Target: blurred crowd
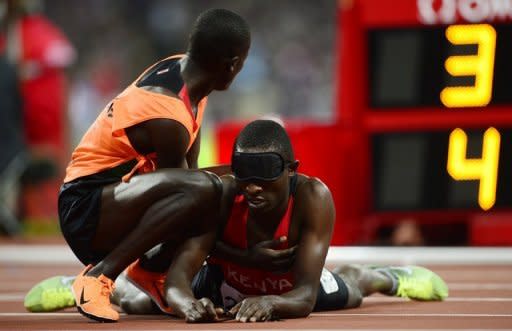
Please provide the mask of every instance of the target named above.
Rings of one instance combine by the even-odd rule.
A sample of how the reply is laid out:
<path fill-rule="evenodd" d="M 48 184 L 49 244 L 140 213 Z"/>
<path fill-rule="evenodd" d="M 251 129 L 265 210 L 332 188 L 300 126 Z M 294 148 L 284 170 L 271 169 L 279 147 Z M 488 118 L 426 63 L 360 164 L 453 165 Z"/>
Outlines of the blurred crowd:
<path fill-rule="evenodd" d="M 333 115 L 333 65 L 336 0 L 281 0 L 277 1 L 263 0 L 256 1 L 214 0 L 157 0 L 103 1 L 53 0 L 46 2 L 45 12 L 67 35 L 77 50 L 78 57 L 76 63 L 71 68 L 70 111 L 74 143 L 107 101 L 129 83 L 144 69 L 159 58 L 184 51 L 190 28 L 198 14 L 208 8 L 227 8 L 239 13 L 248 20 L 252 30 L 252 46 L 245 67 L 229 92 L 211 95 L 206 124 L 229 119 L 249 118 L 271 113 L 288 118 L 313 118 L 319 121 L 329 121 Z"/>
<path fill-rule="evenodd" d="M 0 231 L 6 233 L 20 232 L 18 219 L 55 225 L 57 192 L 71 151 L 106 103 L 132 81 L 149 65 L 166 56 L 183 52 L 193 22 L 199 13 L 209 8 L 226 8 L 241 14 L 249 22 L 252 32 L 252 46 L 245 67 L 228 92 L 212 94 L 205 120 L 205 128 L 219 121 L 255 118 L 271 114 L 284 118 L 329 121 L 333 120 L 335 31 L 337 1 L 333 0 L 248 0 L 244 1 L 228 0 L 87 0 L 0 0 L 0 170 Z"/>

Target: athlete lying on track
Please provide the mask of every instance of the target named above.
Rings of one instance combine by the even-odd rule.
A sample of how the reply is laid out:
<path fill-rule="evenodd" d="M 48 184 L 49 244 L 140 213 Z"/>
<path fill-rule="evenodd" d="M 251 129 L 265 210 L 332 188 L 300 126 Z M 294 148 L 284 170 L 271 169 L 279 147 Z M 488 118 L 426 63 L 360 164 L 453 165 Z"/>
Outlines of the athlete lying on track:
<path fill-rule="evenodd" d="M 345 266 L 331 272 L 323 267 L 331 238 L 335 219 L 334 205 L 330 191 L 320 180 L 296 172 L 299 164 L 295 159 L 289 137 L 280 125 L 273 121 L 259 120 L 248 124 L 237 138 L 232 155 L 232 175 L 222 176 L 223 192 L 221 201 L 219 231 L 190 238 L 178 249 L 165 256 L 158 250 L 160 256 L 154 260 L 152 273 L 138 263 L 131 264 L 119 279 L 112 300 L 128 313 L 142 314 L 160 311 L 185 318 L 189 322 L 205 322 L 223 320 L 219 308 L 240 322 L 251 322 L 308 316 L 312 311 L 352 308 L 360 305 L 363 297 L 376 292 L 419 300 L 441 300 L 447 297 L 448 289 L 443 280 L 430 270 L 416 266 L 396 267 Z M 26 297 L 25 305 L 29 311 L 48 311 L 67 307 L 75 304 L 68 285 L 62 283 L 63 277 L 54 277 L 35 286 Z M 217 215 L 212 215 L 203 222 L 214 222 Z"/>

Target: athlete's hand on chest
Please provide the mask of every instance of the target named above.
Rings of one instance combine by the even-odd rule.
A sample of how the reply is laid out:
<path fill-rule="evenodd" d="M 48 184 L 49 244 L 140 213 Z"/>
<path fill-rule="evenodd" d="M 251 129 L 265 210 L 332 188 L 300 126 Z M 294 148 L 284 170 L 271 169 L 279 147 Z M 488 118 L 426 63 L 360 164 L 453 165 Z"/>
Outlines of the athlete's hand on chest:
<path fill-rule="evenodd" d="M 289 271 L 294 261 L 297 245 L 286 249 L 275 249 L 278 245 L 286 241 L 286 237 L 282 237 L 278 239 L 263 241 L 250 247 L 247 252 L 248 258 L 246 263 L 252 266 L 258 266 L 258 267 L 268 271 L 279 272 L 285 272 Z"/>
<path fill-rule="evenodd" d="M 260 296 L 256 297 L 247 298 L 235 305 L 229 312 L 229 313 L 233 315 L 237 321 L 244 322 L 259 322 L 268 321 L 274 319 L 273 315 L 275 307 L 275 296 Z"/>

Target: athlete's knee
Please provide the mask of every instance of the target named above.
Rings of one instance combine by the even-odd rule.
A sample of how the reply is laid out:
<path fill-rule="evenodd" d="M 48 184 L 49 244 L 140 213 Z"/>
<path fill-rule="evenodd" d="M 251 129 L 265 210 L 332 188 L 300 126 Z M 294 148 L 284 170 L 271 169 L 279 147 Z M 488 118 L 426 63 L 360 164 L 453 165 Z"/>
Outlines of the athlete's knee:
<path fill-rule="evenodd" d="M 208 193 L 212 195 L 214 199 L 219 199 L 222 195 L 223 189 L 223 185 L 222 181 L 219 176 L 211 172 L 207 171 L 201 171 L 207 178 L 210 184 L 206 184 L 208 191 Z"/>
<path fill-rule="evenodd" d="M 206 171 L 198 171 L 193 173 L 193 178 L 184 190 L 184 192 L 193 204 L 199 204 L 202 206 L 211 206 L 216 205 L 220 200 L 222 193 L 222 182 L 218 176 L 210 172 Z"/>
<path fill-rule="evenodd" d="M 339 273 L 340 278 L 342 279 L 346 286 L 348 294 L 347 302 L 344 308 L 354 308 L 358 307 L 362 304 L 363 296 L 362 292 L 357 283 L 351 277 L 347 277 L 347 276 L 341 273 L 340 275 Z"/>
<path fill-rule="evenodd" d="M 348 297 L 347 304 L 345 308 L 354 308 L 358 307 L 362 304 L 363 298 L 363 296 L 359 288 L 355 286 L 351 285 L 347 285 L 348 291 Z"/>

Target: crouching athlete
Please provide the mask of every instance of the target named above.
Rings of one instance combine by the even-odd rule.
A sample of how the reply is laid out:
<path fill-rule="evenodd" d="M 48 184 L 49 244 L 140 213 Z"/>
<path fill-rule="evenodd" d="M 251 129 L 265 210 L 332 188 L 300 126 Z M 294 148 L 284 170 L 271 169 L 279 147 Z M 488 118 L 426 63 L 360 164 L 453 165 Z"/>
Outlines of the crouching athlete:
<path fill-rule="evenodd" d="M 250 31 L 246 21 L 236 13 L 222 9 L 211 9 L 199 14 L 190 35 L 186 54 L 168 57 L 151 66 L 111 102 L 98 116 L 73 152 L 59 196 L 58 205 L 60 226 L 64 237 L 77 258 L 86 266 L 73 282 L 72 289 L 79 312 L 89 318 L 103 322 L 117 322 L 120 314 L 111 305 L 110 298 L 116 278 L 135 260 L 140 259 L 143 267 L 151 265 L 151 257 L 146 255 L 147 251 L 162 243 L 161 247 L 171 250 L 171 246 L 179 246 L 183 240 L 209 231 L 202 228 L 216 228 L 216 224 L 202 221 L 202 216 L 218 212 L 217 202 L 221 198 L 222 183 L 219 177 L 210 172 L 197 170 L 197 160 L 200 148 L 200 130 L 208 95 L 215 90 L 226 90 L 243 67 L 250 45 Z"/>
<path fill-rule="evenodd" d="M 295 160 L 289 138 L 282 126 L 273 121 L 259 120 L 248 124 L 237 138 L 232 155 L 232 175 L 222 176 L 223 192 L 221 201 L 219 235 L 206 237 L 217 242 L 208 243 L 190 240 L 171 255 L 161 259 L 168 271 L 164 286 L 160 273 L 144 273 L 137 264 L 132 264 L 119 280 L 113 301 L 128 313 L 145 314 L 158 310 L 180 316 L 191 322 L 206 322 L 222 320 L 219 307 L 228 315 L 242 322 L 254 322 L 307 316 L 313 311 L 359 307 L 363 297 L 376 292 L 419 300 L 441 300 L 447 297 L 448 289 L 443 280 L 430 270 L 419 267 L 373 267 L 350 265 L 329 272 L 324 265 L 334 225 L 335 213 L 331 192 L 320 180 L 297 173 L 299 162 Z M 160 279 L 161 292 L 141 291 L 129 282 L 135 274 L 155 283 Z M 41 303 L 44 282 L 32 289 L 33 305 Z M 204 248 L 215 244 L 215 249 L 210 252 Z"/>

